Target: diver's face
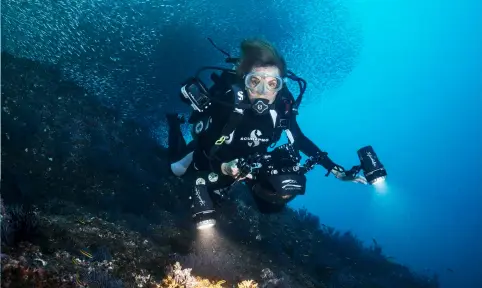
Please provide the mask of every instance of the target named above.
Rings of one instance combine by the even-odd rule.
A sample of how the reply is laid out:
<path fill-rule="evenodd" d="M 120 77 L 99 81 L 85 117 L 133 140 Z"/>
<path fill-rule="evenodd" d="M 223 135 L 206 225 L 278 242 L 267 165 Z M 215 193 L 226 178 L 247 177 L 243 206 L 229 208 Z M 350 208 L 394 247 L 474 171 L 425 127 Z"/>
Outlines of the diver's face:
<path fill-rule="evenodd" d="M 278 68 L 274 66 L 269 66 L 267 67 L 257 67 L 251 70 L 251 72 L 246 75 L 245 80 L 245 85 L 248 92 L 248 96 L 252 104 L 256 99 L 267 99 L 271 105 L 275 100 L 277 95 L 283 84 L 280 76 L 280 72 Z"/>

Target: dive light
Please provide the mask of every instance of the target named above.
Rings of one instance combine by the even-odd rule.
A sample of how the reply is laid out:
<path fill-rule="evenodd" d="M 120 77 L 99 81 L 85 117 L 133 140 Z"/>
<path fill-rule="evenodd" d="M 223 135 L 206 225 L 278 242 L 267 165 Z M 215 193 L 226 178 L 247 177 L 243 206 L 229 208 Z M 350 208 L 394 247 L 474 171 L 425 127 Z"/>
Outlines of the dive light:
<path fill-rule="evenodd" d="M 202 177 L 196 178 L 196 185 L 195 183 L 193 194 L 190 198 L 192 201 L 192 216 L 193 220 L 196 224 L 196 228 L 200 230 L 209 228 L 213 227 L 217 223 L 214 217 L 215 211 L 213 207 L 213 203 L 210 197 L 206 184 L 206 180 Z"/>
<path fill-rule="evenodd" d="M 372 146 L 365 146 L 357 151 L 358 156 L 360 161 L 360 167 L 363 171 L 363 173 L 368 183 L 372 185 L 381 182 L 385 180 L 387 173 L 385 169 L 383 164 L 379 161 L 378 157 L 374 150 Z"/>

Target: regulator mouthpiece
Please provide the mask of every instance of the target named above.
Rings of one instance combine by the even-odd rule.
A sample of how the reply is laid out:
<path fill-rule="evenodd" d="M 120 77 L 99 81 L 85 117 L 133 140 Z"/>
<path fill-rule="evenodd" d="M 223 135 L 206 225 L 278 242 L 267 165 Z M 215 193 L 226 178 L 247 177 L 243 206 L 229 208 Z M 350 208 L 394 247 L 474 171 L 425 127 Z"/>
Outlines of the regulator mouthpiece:
<path fill-rule="evenodd" d="M 197 229 L 200 230 L 211 228 L 215 225 L 216 221 L 214 217 L 215 215 L 215 211 L 213 207 L 213 203 L 210 197 L 206 184 L 206 180 L 200 177 L 196 179 L 196 184 L 194 187 L 193 195 L 190 197 L 192 201 L 192 217 Z"/>
<path fill-rule="evenodd" d="M 377 155 L 374 150 L 372 146 L 367 146 L 358 150 L 357 153 L 360 160 L 362 170 L 365 177 L 369 184 L 373 185 L 384 181 L 387 175 L 387 173 L 383 165 L 379 160 Z"/>

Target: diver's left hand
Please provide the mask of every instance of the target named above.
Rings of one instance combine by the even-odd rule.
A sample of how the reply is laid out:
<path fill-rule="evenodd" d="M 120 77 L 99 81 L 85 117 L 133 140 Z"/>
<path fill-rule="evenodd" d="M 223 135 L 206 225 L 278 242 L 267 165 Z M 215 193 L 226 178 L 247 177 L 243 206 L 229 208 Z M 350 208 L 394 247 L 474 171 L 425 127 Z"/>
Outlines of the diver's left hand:
<path fill-rule="evenodd" d="M 355 183 L 368 184 L 367 180 L 363 176 L 355 174 L 356 173 L 349 173 L 352 171 L 345 171 L 344 167 L 339 166 L 335 166 L 331 171 L 331 173 L 335 175 L 336 178 L 341 180 L 344 181 L 354 182 Z"/>

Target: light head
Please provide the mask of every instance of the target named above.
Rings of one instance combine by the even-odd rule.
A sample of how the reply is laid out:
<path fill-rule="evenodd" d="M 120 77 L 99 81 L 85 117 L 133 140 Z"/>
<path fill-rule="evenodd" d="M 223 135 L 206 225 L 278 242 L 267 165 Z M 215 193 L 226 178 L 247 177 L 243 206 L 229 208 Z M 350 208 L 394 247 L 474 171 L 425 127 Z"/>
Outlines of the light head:
<path fill-rule="evenodd" d="M 372 146 L 367 146 L 358 150 L 357 153 L 360 160 L 361 165 L 361 169 L 362 169 L 365 177 L 369 184 L 372 185 L 385 181 L 387 174 L 383 164 L 379 160 L 377 155 L 374 150 Z"/>
<path fill-rule="evenodd" d="M 196 223 L 196 228 L 199 230 L 204 230 L 209 229 L 215 226 L 216 222 L 216 220 L 214 219 L 205 219 L 207 220 L 203 220 Z"/>

